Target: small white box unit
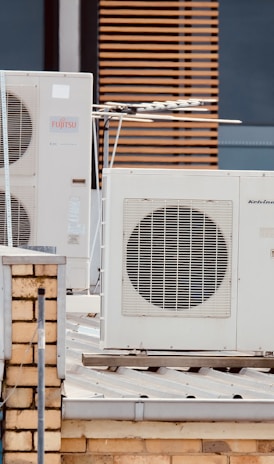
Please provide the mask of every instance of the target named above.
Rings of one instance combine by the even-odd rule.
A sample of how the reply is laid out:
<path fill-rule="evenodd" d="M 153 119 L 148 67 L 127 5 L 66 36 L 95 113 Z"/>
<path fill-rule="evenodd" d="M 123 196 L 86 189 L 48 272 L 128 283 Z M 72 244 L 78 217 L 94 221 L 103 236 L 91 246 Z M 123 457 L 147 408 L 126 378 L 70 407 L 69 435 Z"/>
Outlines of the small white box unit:
<path fill-rule="evenodd" d="M 102 277 L 101 316 L 101 347 L 107 349 L 180 350 L 209 350 L 274 351 L 274 172 L 141 169 L 105 169 L 103 177 Z"/>
<path fill-rule="evenodd" d="M 4 78 L 7 106 L 3 111 L 0 103 L 0 216 L 0 244 L 7 245 L 7 230 L 5 208 L 4 144 L 3 140 L 2 117 L 6 115 L 8 130 L 9 163 L 11 202 L 13 246 L 52 247 L 56 248 L 56 253 L 67 257 L 67 289 L 77 290 L 89 289 L 90 251 L 90 202 L 91 180 L 91 145 L 92 141 L 91 114 L 93 80 L 91 74 L 85 73 L 38 72 L 4 71 Z"/>

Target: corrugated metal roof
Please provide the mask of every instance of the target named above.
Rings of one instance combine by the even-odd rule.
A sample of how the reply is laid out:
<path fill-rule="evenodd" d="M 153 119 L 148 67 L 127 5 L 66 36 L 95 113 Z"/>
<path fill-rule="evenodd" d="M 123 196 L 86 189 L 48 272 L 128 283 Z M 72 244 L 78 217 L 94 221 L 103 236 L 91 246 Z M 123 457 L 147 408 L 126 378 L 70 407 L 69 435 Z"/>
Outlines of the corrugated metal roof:
<path fill-rule="evenodd" d="M 170 418 L 170 411 L 173 410 L 173 416 L 178 418 L 180 406 L 184 405 L 182 414 L 185 419 L 188 413 L 190 419 L 199 420 L 211 414 L 212 418 L 221 417 L 225 419 L 232 419 L 234 413 L 235 419 L 250 419 L 250 414 L 255 414 L 254 419 L 258 420 L 266 415 L 269 421 L 274 419 L 274 375 L 270 369 L 243 368 L 239 370 L 228 369 L 199 368 L 201 369 L 163 367 L 150 369 L 146 368 L 119 367 L 117 368 L 87 367 L 82 364 L 82 353 L 100 353 L 99 342 L 99 320 L 98 315 L 85 315 L 77 313 L 67 313 L 66 351 L 66 378 L 64 384 L 64 413 L 68 418 L 76 415 L 87 418 L 118 418 L 145 419 L 143 407 L 159 405 L 153 411 L 154 421 L 158 409 L 160 419 L 162 405 L 169 406 L 164 415 Z M 122 405 L 128 405 L 128 411 L 134 406 L 132 414 L 124 413 Z M 216 416 L 217 408 L 214 414 L 214 405 L 219 408 Z M 114 403 L 118 409 L 114 415 Z M 226 412 L 222 415 L 221 410 Z"/>

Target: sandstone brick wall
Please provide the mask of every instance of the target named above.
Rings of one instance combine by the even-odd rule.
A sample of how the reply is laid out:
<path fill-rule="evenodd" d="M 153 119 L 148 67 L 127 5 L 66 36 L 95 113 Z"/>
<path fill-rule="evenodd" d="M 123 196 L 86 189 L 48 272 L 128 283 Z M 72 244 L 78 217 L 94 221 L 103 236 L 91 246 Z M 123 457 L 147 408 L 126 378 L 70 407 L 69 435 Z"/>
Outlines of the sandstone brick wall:
<path fill-rule="evenodd" d="M 130 438 L 120 439 L 87 439 L 82 437 L 73 439 L 67 438 L 62 438 L 62 452 L 64 464 L 176 464 L 274 464 L 274 440 L 238 439 L 217 440 L 211 439 L 142 439 L 138 438 L 134 439 Z"/>
<path fill-rule="evenodd" d="M 3 442 L 4 454 L 4 464 L 30 463 L 37 463 L 37 428 L 38 424 L 37 403 L 37 385 L 38 381 L 37 356 L 38 352 L 37 345 L 38 288 L 42 286 L 45 290 L 45 336 L 46 340 L 45 357 L 45 464 L 59 464 L 61 460 L 60 452 L 61 440 L 61 381 L 58 377 L 57 368 L 57 285 L 58 266 L 54 264 L 43 265 L 39 264 L 17 264 L 11 266 L 12 285 L 12 358 L 6 362 L 6 369 L 3 394 L 4 399 L 8 397 L 5 406 L 5 413 L 4 426 L 5 430 Z"/>
<path fill-rule="evenodd" d="M 64 464 L 179 464 L 274 464 L 274 422 L 218 422 L 140 422 L 101 420 L 86 421 L 64 420 L 62 424 L 62 440 L 61 451 Z"/>

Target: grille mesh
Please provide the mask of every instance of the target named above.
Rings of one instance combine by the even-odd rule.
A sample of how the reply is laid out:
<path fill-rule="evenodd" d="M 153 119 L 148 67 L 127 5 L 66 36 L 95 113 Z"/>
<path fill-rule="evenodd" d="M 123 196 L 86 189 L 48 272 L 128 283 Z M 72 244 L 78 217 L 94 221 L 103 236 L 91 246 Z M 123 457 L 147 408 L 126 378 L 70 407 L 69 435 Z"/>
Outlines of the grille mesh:
<path fill-rule="evenodd" d="M 191 200 L 187 201 L 177 200 L 172 201 L 160 200 L 126 199 L 124 205 L 124 245 L 123 276 L 123 314 L 129 314 L 140 313 L 145 314 L 166 313 L 175 312 L 181 315 L 225 316 L 229 314 L 230 286 L 230 245 L 227 241 L 231 235 L 231 223 L 232 207 L 231 202 L 217 201 Z M 222 284 L 225 298 L 216 306 L 213 297 Z"/>
<path fill-rule="evenodd" d="M 11 195 L 11 204 L 12 230 L 13 246 L 22 246 L 30 244 L 31 230 L 31 220 L 26 209 L 20 201 L 13 195 Z M 0 245 L 8 245 L 7 231 L 5 192 L 0 190 Z"/>
<path fill-rule="evenodd" d="M 31 140 L 33 128 L 31 118 L 28 110 L 22 100 L 12 93 L 7 93 L 6 97 L 7 103 L 7 118 L 8 134 L 9 156 L 10 165 L 15 162 L 23 156 L 28 148 Z M 4 157 L 3 136 L 2 131 L 0 128 L 0 168 L 4 167 Z M 0 109 L 0 123 L 2 128 L 2 115 Z"/>

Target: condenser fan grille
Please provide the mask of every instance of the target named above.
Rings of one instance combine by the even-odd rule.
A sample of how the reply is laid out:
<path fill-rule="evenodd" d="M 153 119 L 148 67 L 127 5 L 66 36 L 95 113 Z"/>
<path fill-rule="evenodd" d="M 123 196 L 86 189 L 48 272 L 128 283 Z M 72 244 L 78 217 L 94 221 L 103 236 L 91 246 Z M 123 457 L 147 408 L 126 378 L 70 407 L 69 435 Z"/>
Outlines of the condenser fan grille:
<path fill-rule="evenodd" d="M 33 130 L 31 118 L 28 110 L 22 100 L 15 95 L 8 92 L 6 95 L 7 108 L 6 106 L 7 121 L 8 141 L 9 162 L 12 164 L 20 159 L 25 153 L 29 146 L 32 136 Z M 4 167 L 4 152 L 2 126 L 2 109 L 0 104 L 0 168 Z"/>
<path fill-rule="evenodd" d="M 30 219 L 28 215 L 26 210 L 20 201 L 15 197 L 11 194 L 11 216 L 12 230 L 13 246 L 21 246 L 28 245 L 30 240 L 31 232 L 31 226 Z M 8 246 L 7 227 L 6 206 L 5 193 L 6 192 L 0 191 L 0 245 Z"/>
<path fill-rule="evenodd" d="M 221 316 L 227 315 L 229 308 L 229 287 L 227 285 L 225 303 L 213 307 L 210 302 L 228 275 L 230 281 L 230 253 L 227 238 L 231 236 L 231 216 L 232 208 L 230 202 L 192 200 L 186 201 L 176 200 L 172 201 L 160 200 L 126 199 L 124 205 L 124 226 L 125 230 L 123 295 L 124 299 L 123 312 L 129 314 L 137 313 L 152 314 L 156 311 L 163 313 L 177 312 L 181 315 L 193 315 L 216 316 L 216 311 Z M 142 302 L 148 303 L 143 306 Z"/>

